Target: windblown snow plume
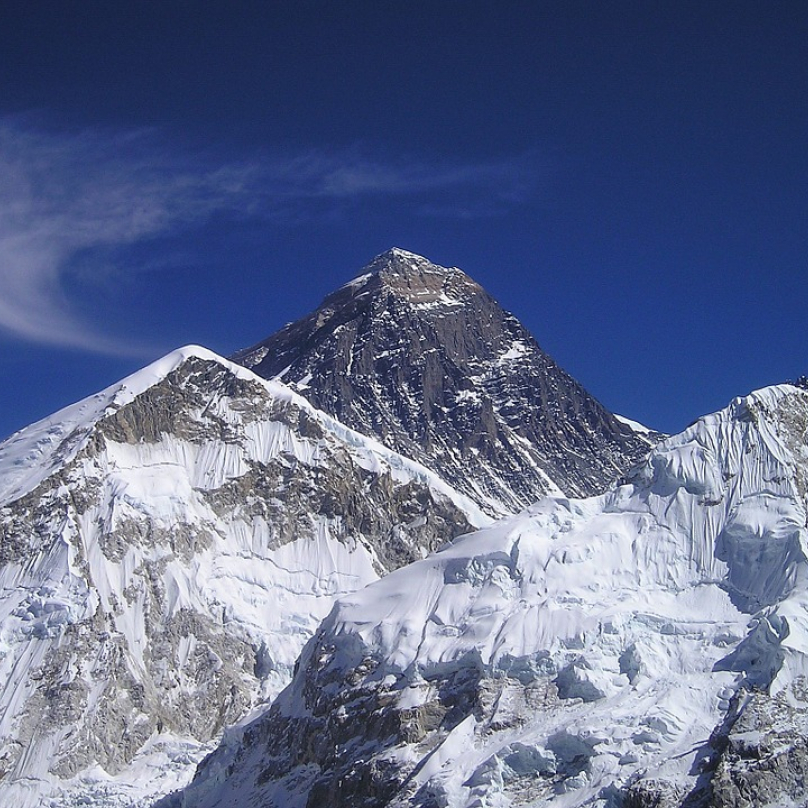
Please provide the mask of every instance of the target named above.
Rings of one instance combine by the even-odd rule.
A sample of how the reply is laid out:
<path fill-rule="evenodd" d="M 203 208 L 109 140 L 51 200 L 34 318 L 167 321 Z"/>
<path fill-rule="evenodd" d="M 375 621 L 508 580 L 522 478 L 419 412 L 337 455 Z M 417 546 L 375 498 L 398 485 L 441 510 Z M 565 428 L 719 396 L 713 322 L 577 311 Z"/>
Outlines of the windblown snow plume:
<path fill-rule="evenodd" d="M 808 493 L 808 392 L 785 384 L 754 393 L 660 444 L 624 484 L 607 494 L 587 499 L 547 498 L 521 514 L 462 538 L 435 554 L 339 600 L 304 651 L 294 680 L 267 712 L 205 761 L 190 789 L 161 804 L 203 808 L 251 805 L 320 808 L 565 806 L 805 806 L 808 716 L 808 566 L 806 554 L 806 497 Z"/>

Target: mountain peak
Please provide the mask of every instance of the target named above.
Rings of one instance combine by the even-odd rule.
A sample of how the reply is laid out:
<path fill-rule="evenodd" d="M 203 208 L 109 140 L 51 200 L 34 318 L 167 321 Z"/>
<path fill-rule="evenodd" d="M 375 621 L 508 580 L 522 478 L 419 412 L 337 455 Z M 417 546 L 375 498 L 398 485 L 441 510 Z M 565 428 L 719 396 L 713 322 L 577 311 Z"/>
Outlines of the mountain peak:
<path fill-rule="evenodd" d="M 397 247 L 393 247 L 375 257 L 371 263 L 374 264 L 379 261 L 388 262 L 401 261 L 415 263 L 421 263 L 432 264 L 427 258 L 419 254 Z"/>
<path fill-rule="evenodd" d="M 436 265 L 427 258 L 423 256 L 397 247 L 393 247 L 375 257 L 368 265 L 365 271 L 374 272 L 392 271 L 401 273 L 416 272 L 426 269 L 433 271 L 446 272 L 452 271 L 450 269 Z"/>
<path fill-rule="evenodd" d="M 418 307 L 437 305 L 461 305 L 468 293 L 481 291 L 481 287 L 458 268 L 449 268 L 434 263 L 423 256 L 395 247 L 377 256 L 364 268 L 362 273 L 342 289 L 353 289 L 356 295 L 374 291 L 387 292 Z"/>
<path fill-rule="evenodd" d="M 648 450 L 648 441 L 614 418 L 541 350 L 532 335 L 476 282 L 459 269 L 439 266 L 416 254 L 395 247 L 373 259 L 355 280 L 328 296 L 316 311 L 233 357 L 263 377 L 281 379 L 320 408 L 360 432 L 371 435 L 440 474 L 492 515 L 519 510 L 546 493 L 597 494 Z"/>
<path fill-rule="evenodd" d="M 148 805 L 164 774 L 142 760 L 155 760 L 149 739 L 160 735 L 160 759 L 170 762 L 171 776 L 198 751 L 224 726 L 238 721 L 259 700 L 277 693 L 291 675 L 294 661 L 336 599 L 489 520 L 478 508 L 426 468 L 345 427 L 277 382 L 265 380 L 203 348 L 191 346 L 174 352 L 112 386 L 19 432 L 0 447 L 0 805 L 27 808 L 42 805 Z M 83 795 L 59 795 L 75 786 Z"/>

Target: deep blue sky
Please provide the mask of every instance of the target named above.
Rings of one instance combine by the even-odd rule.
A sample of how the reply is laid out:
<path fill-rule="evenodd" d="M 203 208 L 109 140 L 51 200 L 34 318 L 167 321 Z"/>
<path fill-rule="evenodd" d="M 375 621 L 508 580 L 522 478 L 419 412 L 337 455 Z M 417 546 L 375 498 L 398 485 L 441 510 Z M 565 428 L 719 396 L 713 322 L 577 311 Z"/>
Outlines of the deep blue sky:
<path fill-rule="evenodd" d="M 398 2 L 39 2 L 7 0 L 0 5 L 0 436 L 92 393 L 183 343 L 200 343 L 225 355 L 253 343 L 310 310 L 378 253 L 396 245 L 467 270 L 532 330 L 542 347 L 613 410 L 671 432 L 742 393 L 808 372 L 808 328 L 808 3 L 800 2 Z"/>

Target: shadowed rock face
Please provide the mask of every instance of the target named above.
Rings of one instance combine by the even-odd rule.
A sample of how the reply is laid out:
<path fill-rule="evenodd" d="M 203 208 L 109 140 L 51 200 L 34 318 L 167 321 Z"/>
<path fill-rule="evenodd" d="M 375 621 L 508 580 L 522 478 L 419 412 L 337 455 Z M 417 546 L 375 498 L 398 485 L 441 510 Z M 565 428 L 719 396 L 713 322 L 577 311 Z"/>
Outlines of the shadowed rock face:
<path fill-rule="evenodd" d="M 581 496 L 599 493 L 646 453 L 650 444 L 613 416 L 543 352 L 531 334 L 474 281 L 460 270 L 441 267 L 410 253 L 395 248 L 375 258 L 360 277 L 328 296 L 317 310 L 232 358 L 266 378 L 279 378 L 344 423 L 425 464 L 492 513 L 518 510 L 549 491 Z"/>
<path fill-rule="evenodd" d="M 806 780 L 808 776 L 808 684 L 801 676 L 785 690 L 772 697 L 760 692 L 745 693 L 746 703 L 739 700 L 740 716 L 731 728 L 718 758 L 718 764 L 711 785 L 709 808 L 751 808 L 764 805 L 807 805 Z"/>

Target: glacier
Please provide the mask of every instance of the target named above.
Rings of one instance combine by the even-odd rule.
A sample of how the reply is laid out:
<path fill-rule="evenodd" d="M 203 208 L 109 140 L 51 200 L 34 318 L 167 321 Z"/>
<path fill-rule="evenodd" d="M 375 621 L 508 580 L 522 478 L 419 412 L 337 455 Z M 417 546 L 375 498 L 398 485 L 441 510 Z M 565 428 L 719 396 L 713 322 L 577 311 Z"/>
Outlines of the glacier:
<path fill-rule="evenodd" d="M 676 806 L 806 806 L 803 772 L 808 771 L 808 564 L 806 522 L 808 499 L 808 392 L 782 384 L 734 400 L 724 411 L 701 418 L 682 433 L 664 440 L 610 492 L 589 498 L 546 497 L 521 513 L 461 538 L 435 553 L 339 599 L 301 655 L 294 678 L 273 704 L 203 762 L 192 784 L 159 805 L 207 808 L 252 805 L 303 808 L 410 806 L 425 808 L 503 808 L 510 806 L 641 808 Z"/>

